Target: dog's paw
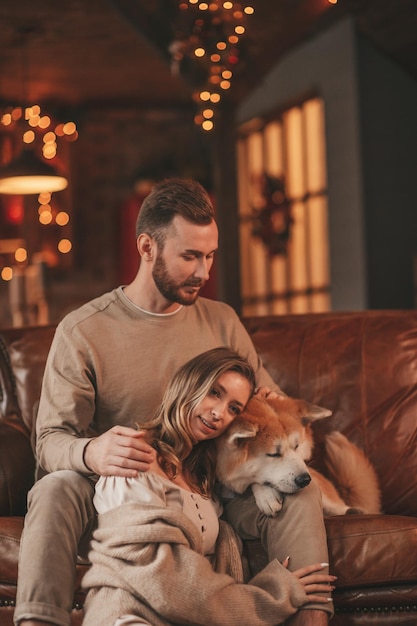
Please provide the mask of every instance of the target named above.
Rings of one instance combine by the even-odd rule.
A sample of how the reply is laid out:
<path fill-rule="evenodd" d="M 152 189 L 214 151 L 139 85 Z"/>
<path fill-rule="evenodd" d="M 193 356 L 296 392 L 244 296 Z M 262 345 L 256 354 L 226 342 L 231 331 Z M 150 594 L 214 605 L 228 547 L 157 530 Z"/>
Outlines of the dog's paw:
<path fill-rule="evenodd" d="M 364 509 L 356 507 L 350 507 L 346 510 L 346 514 L 349 515 L 353 515 L 358 514 L 362 515 L 366 513 L 366 512 Z"/>
<path fill-rule="evenodd" d="M 261 512 L 270 517 L 277 515 L 282 508 L 283 504 L 283 498 L 281 493 L 274 488 L 266 485 L 253 484 L 251 488 L 255 498 L 256 503 Z"/>

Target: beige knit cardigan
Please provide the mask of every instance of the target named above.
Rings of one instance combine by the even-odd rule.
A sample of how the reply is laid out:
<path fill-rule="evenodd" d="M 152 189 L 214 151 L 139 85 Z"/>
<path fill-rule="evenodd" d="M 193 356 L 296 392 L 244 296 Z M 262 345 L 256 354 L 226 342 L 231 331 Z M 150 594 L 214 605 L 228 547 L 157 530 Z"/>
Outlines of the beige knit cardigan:
<path fill-rule="evenodd" d="M 143 618 L 155 626 L 169 626 L 173 624 L 201 626 L 276 626 L 308 601 L 302 586 L 277 560 L 273 561 L 247 584 L 243 583 L 242 565 L 235 535 L 231 528 L 222 521 L 217 547 L 216 562 L 213 567 L 203 554 L 200 534 L 190 520 L 179 510 L 134 503 L 123 505 L 99 516 L 98 527 L 94 534 L 90 556 L 92 566 L 84 577 L 83 586 L 89 590 L 86 603 L 86 613 L 83 626 L 113 626 L 117 618 L 125 614 L 133 614 Z"/>

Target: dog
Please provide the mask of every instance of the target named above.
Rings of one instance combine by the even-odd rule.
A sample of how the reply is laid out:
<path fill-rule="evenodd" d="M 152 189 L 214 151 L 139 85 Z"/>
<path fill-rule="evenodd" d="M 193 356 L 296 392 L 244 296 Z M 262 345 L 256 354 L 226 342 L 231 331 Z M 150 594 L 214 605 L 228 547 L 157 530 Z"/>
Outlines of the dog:
<path fill-rule="evenodd" d="M 217 479 L 226 487 L 237 493 L 243 493 L 251 486 L 258 508 L 267 516 L 276 516 L 282 508 L 284 494 L 292 494 L 304 488 L 314 479 L 321 490 L 324 514 L 326 516 L 360 513 L 380 513 L 380 491 L 375 470 L 362 451 L 339 432 L 334 432 L 327 436 L 325 443 L 325 464 L 331 480 L 306 465 L 311 458 L 314 444 L 311 426 L 312 422 L 329 417 L 331 411 L 305 401 L 284 396 L 272 399 L 255 397 L 250 400 L 246 408 L 232 423 L 226 432 L 217 439 Z"/>

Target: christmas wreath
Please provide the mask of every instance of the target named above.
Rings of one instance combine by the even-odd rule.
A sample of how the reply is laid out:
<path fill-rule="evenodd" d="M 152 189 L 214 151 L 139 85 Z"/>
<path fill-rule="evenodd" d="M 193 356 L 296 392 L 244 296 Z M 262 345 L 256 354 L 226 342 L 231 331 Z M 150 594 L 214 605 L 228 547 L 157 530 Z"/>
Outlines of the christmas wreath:
<path fill-rule="evenodd" d="M 271 176 L 267 174 L 263 174 L 262 179 L 262 206 L 254 210 L 252 235 L 261 239 L 267 248 L 270 255 L 286 255 L 290 236 L 290 232 L 293 221 L 291 214 L 291 206 L 285 192 L 284 180 L 280 178 Z"/>

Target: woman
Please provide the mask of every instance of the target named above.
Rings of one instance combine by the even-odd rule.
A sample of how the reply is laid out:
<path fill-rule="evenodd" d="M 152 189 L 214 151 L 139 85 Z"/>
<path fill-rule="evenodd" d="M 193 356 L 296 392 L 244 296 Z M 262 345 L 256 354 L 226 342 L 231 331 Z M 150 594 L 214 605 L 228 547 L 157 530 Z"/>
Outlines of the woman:
<path fill-rule="evenodd" d="M 92 564 L 82 583 L 88 590 L 84 626 L 106 626 L 190 624 L 205 626 L 237 626 L 246 623 L 256 626 L 273 626 L 280 623 L 308 602 L 328 602 L 328 598 L 316 594 L 329 593 L 334 577 L 318 573 L 328 564 L 316 564 L 291 573 L 275 559 L 246 585 L 237 541 L 232 529 L 218 519 L 222 509 L 214 497 L 216 453 L 215 438 L 221 435 L 244 408 L 254 391 L 255 379 L 253 371 L 245 359 L 227 348 L 217 348 L 195 357 L 178 370 L 165 393 L 160 407 L 147 427 L 148 438 L 157 451 L 157 458 L 148 472 L 141 473 L 135 478 L 101 477 L 96 486 L 95 504 L 99 515 L 98 528 L 94 535 L 90 557 Z"/>

